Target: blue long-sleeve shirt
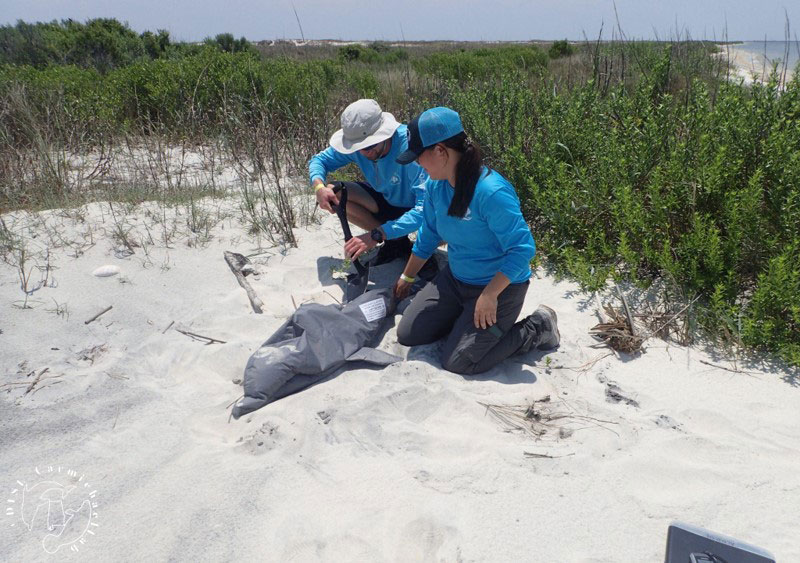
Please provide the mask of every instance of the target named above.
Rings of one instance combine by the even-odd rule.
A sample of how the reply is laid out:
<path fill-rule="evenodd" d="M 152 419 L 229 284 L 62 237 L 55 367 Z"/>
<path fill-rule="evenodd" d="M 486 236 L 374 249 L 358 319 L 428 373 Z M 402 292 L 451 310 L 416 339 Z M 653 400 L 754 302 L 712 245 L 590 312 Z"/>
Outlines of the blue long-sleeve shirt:
<path fill-rule="evenodd" d="M 425 184 L 428 178 L 426 171 L 415 162 L 404 166 L 396 163 L 395 158 L 408 147 L 407 132 L 407 125 L 400 125 L 393 135 L 391 149 L 387 155 L 376 161 L 369 160 L 358 151 L 350 154 L 343 154 L 330 147 L 315 155 L 309 160 L 309 175 L 311 184 L 318 178 L 326 183 L 328 174 L 352 162 L 358 165 L 368 183 L 377 191 L 381 193 L 389 204 L 410 209 L 398 219 L 388 221 L 381 226 L 388 240 L 397 238 L 417 230 L 422 222 L 422 212 L 425 195 Z"/>
<path fill-rule="evenodd" d="M 522 215 L 519 200 L 512 185 L 498 173 L 484 168 L 467 211 L 463 219 L 446 214 L 455 192 L 447 180 L 428 180 L 423 211 L 423 222 L 412 252 L 423 260 L 429 258 L 443 239 L 448 245 L 448 259 L 452 274 L 461 282 L 477 285 L 487 285 L 498 271 L 504 273 L 512 283 L 523 283 L 531 277 L 530 262 L 536 251 L 534 239 Z"/>

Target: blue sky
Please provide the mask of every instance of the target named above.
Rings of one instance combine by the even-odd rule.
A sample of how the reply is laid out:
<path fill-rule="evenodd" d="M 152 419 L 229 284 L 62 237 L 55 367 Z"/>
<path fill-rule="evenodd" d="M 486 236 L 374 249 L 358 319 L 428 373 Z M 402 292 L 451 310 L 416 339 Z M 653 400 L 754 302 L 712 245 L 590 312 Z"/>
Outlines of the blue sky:
<path fill-rule="evenodd" d="M 596 38 L 603 24 L 603 38 L 610 38 L 616 23 L 613 0 L 398 0 L 394 1 L 312 0 L 0 0 L 0 24 L 13 24 L 19 19 L 30 22 L 70 18 L 80 21 L 97 17 L 113 17 L 126 22 L 136 31 L 166 29 L 178 40 L 197 40 L 226 31 L 252 40 L 301 38 L 295 10 L 306 39 L 427 40 L 486 40 L 571 39 Z M 791 23 L 800 28 L 800 2 L 769 0 L 616 0 L 616 6 L 623 32 L 630 38 L 667 38 L 688 33 L 695 39 L 721 39 L 725 32 L 730 40 L 784 40 L 785 9 Z"/>

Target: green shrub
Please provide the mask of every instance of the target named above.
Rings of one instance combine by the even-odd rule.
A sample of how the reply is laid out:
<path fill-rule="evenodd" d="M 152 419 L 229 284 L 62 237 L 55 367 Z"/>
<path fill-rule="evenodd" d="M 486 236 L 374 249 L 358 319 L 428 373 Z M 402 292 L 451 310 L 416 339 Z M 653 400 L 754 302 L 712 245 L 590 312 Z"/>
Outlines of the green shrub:
<path fill-rule="evenodd" d="M 341 62 L 359 62 L 374 65 L 388 65 L 397 63 L 408 59 L 408 55 L 407 51 L 401 48 L 394 48 L 379 42 L 374 42 L 365 47 L 358 44 L 346 45 L 338 48 L 338 57 Z"/>
<path fill-rule="evenodd" d="M 555 41 L 548 50 L 548 54 L 551 59 L 555 59 L 572 55 L 574 53 L 574 49 L 570 43 L 566 39 L 558 41 Z"/>
<path fill-rule="evenodd" d="M 786 361 L 800 366 L 800 303 L 797 298 L 800 294 L 800 239 L 796 239 L 777 255 L 770 259 L 764 271 L 759 274 L 753 295 L 746 308 L 742 329 L 743 340 L 747 345 L 767 351 L 777 351 Z"/>
<path fill-rule="evenodd" d="M 536 46 L 508 46 L 444 52 L 436 52 L 413 62 L 415 68 L 418 72 L 446 80 L 483 80 L 500 76 L 509 72 L 521 71 L 526 73 L 539 74 L 547 67 L 547 55 Z"/>

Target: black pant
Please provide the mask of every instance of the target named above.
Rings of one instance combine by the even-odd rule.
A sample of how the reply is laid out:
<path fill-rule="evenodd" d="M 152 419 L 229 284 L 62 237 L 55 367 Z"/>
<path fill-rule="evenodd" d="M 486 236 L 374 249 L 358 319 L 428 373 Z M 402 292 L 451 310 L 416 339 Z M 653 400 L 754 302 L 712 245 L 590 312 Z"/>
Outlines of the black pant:
<path fill-rule="evenodd" d="M 376 203 L 378 210 L 373 216 L 379 223 L 384 223 L 388 221 L 398 219 L 412 208 L 399 207 L 391 205 L 385 198 L 382 193 L 379 192 L 366 182 L 343 182 L 344 186 L 347 187 L 354 185 L 360 186 Z"/>
<path fill-rule="evenodd" d="M 449 371 L 466 375 L 477 374 L 488 370 L 519 350 L 528 333 L 523 321 L 515 322 L 522 308 L 529 283 L 510 284 L 498 297 L 497 320 L 495 325 L 487 329 L 476 328 L 474 324 L 474 312 L 477 299 L 486 286 L 466 284 L 454 278 L 448 265 L 428 284 L 416 295 L 404 313 L 397 330 L 398 341 L 403 345 L 411 346 L 431 343 L 446 337 L 442 357 L 442 366 Z"/>

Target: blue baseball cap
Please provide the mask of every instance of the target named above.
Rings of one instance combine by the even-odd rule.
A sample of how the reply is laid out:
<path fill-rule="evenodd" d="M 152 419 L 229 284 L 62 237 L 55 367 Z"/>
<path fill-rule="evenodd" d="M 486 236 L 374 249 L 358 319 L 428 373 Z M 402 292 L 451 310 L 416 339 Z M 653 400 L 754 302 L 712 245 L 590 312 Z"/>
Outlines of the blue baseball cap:
<path fill-rule="evenodd" d="M 438 143 L 446 140 L 464 131 L 463 126 L 458 113 L 448 107 L 435 107 L 424 112 L 408 124 L 407 132 L 408 136 L 408 149 L 400 154 L 396 159 L 397 163 L 405 165 L 414 161 L 428 148 Z"/>

